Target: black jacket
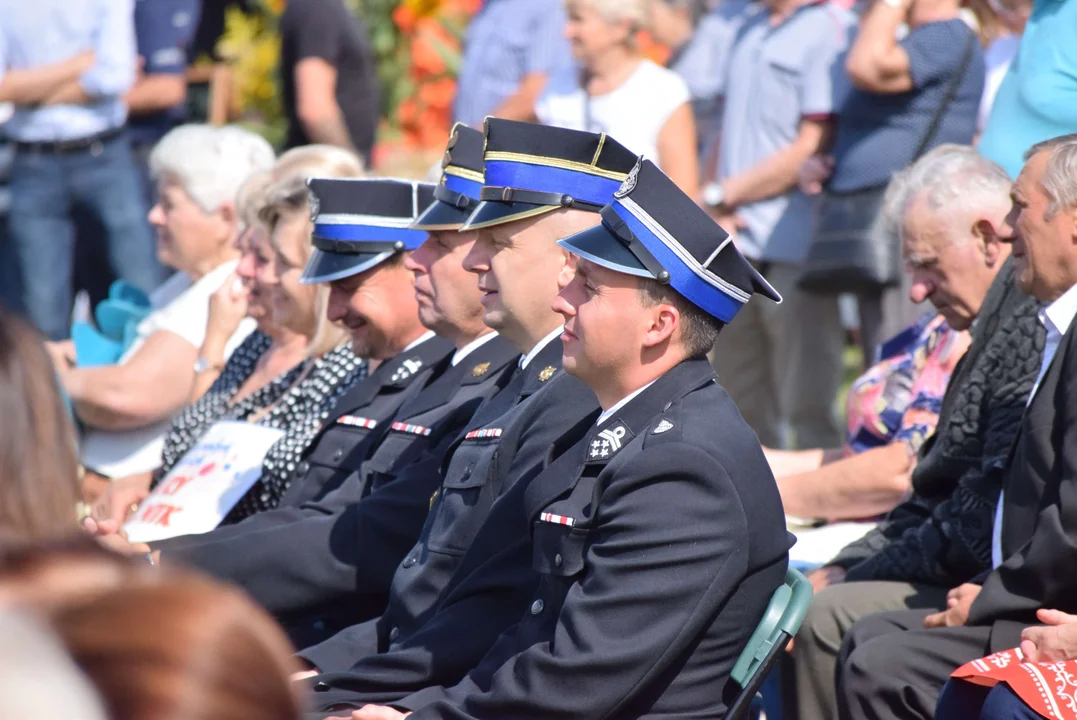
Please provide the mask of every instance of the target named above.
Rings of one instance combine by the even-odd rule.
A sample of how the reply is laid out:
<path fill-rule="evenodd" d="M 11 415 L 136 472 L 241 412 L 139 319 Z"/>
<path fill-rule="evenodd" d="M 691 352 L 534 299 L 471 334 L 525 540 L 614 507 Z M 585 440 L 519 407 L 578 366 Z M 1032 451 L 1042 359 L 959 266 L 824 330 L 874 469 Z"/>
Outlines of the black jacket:
<path fill-rule="evenodd" d="M 321 618 L 323 604 L 355 591 L 358 582 L 367 589 L 365 609 L 350 608 L 368 615 L 381 613 L 390 575 L 379 564 L 394 566 L 416 539 L 426 513 L 413 509 L 414 502 L 398 493 L 383 492 L 403 475 L 437 487 L 439 446 L 448 443 L 467 422 L 480 404 L 504 385 L 519 353 L 500 337 L 478 348 L 456 367 L 449 367 L 449 354 L 435 364 L 440 374 L 430 376 L 425 386 L 417 386 L 396 413 L 366 432 L 363 458 L 355 450 L 343 461 L 340 485 L 319 500 L 256 515 L 239 524 L 207 533 L 158 543 L 163 559 L 192 565 L 219 578 L 241 585 L 259 602 L 287 622 L 297 643 L 314 641 L 303 628 Z M 366 534 L 350 538 L 364 543 L 354 548 L 343 539 L 344 527 L 362 517 Z M 378 496 L 370 511 L 357 512 L 354 506 Z"/>
<path fill-rule="evenodd" d="M 324 671 L 346 670 L 365 658 L 402 648 L 424 625 L 486 520 L 497 499 L 515 486 L 526 483 L 539 472 L 550 445 L 573 424 L 599 409 L 593 393 L 578 380 L 561 372 L 562 344 L 556 339 L 543 348 L 503 391 L 479 411 L 466 431 L 455 440 L 446 459 L 444 479 L 434 498 L 421 538 L 396 571 L 387 608 L 379 620 L 352 628 L 325 642 L 299 654 Z M 482 628 L 473 628 L 475 634 L 460 644 L 472 648 L 473 660 L 461 670 L 460 676 L 478 660 L 516 612 L 500 624 L 497 611 L 482 618 Z M 503 545 L 512 541 L 512 536 L 483 540 Z M 319 690 L 328 687 L 322 677 L 314 681 Z M 385 656 L 386 662 L 395 663 L 395 658 Z"/>
<path fill-rule="evenodd" d="M 1077 332 L 1072 324 L 1059 346 L 1026 411 L 1007 466 L 1002 515 L 1001 544 L 1003 563 L 982 578 L 982 589 L 970 608 L 969 625 L 992 625 L 991 644 L 992 652 L 1019 645 L 1021 629 L 1037 622 L 1034 612 L 1040 608 L 1052 608 L 1071 613 L 1077 612 L 1077 484 Z"/>
<path fill-rule="evenodd" d="M 539 588 L 522 616 L 460 685 L 445 691 L 434 688 L 393 704 L 415 711 L 413 718 L 610 718 L 721 717 L 737 689 L 728 674 L 786 571 L 789 540 L 778 490 L 760 447 L 705 360 L 697 358 L 675 367 L 554 461 L 526 488 L 521 505 L 530 528 L 531 567 L 540 577 Z"/>
<path fill-rule="evenodd" d="M 1037 318 L 1038 303 L 1016 290 L 1009 262 L 997 276 L 983 304 L 970 347 L 949 380 L 934 436 L 924 446 L 912 476 L 913 496 L 893 510 L 881 524 L 862 539 L 843 549 L 830 564 L 846 567 L 848 581 L 879 580 L 932 583 L 951 588 L 974 577 L 990 566 L 991 527 L 1006 460 L 1040 365 L 1045 333 Z"/>

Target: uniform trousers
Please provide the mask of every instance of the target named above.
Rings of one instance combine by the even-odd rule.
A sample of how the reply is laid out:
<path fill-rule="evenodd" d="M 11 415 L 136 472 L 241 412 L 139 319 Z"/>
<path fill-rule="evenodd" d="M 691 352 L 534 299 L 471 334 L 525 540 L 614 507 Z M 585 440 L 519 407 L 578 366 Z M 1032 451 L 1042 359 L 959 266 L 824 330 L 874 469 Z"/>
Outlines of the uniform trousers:
<path fill-rule="evenodd" d="M 835 680 L 838 656 L 844 637 L 857 622 L 870 614 L 889 611 L 915 609 L 940 609 L 945 607 L 948 588 L 899 582 L 867 581 L 843 583 L 825 588 L 815 596 L 796 637 L 792 667 L 782 675 L 786 685 L 783 696 L 789 698 L 795 693 L 798 720 L 830 720 L 837 716 L 837 700 L 835 694 Z"/>
<path fill-rule="evenodd" d="M 797 448 L 838 447 L 843 434 L 834 411 L 834 403 L 843 375 L 844 330 L 841 323 L 837 296 L 825 296 L 802 292 L 796 287 L 801 270 L 796 264 L 768 263 L 762 268 L 768 280 L 783 296 L 783 303 L 764 302 L 748 303 L 725 329 L 710 358 L 721 385 L 733 399 L 743 417 L 766 447 L 784 448 L 783 425 L 794 433 Z"/>
<path fill-rule="evenodd" d="M 844 720 L 928 720 L 933 719 L 940 692 L 954 670 L 970 661 L 990 654 L 991 626 L 982 626 L 924 629 L 922 620 L 934 610 L 909 610 L 882 613 L 869 616 L 857 623 L 847 634 L 840 652 L 837 681 L 838 717 Z"/>

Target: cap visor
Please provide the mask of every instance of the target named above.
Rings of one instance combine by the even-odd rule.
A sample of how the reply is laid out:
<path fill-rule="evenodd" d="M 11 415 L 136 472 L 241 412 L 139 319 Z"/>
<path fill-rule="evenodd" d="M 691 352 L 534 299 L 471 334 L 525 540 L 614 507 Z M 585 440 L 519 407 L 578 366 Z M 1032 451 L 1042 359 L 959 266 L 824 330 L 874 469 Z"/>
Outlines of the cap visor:
<path fill-rule="evenodd" d="M 312 284 L 328 282 L 355 275 L 373 267 L 379 263 L 392 256 L 395 252 L 342 254 L 328 252 L 315 248 L 300 278 L 300 282 L 304 284 Z"/>
<path fill-rule="evenodd" d="M 463 210 L 438 200 L 427 207 L 410 227 L 417 230 L 429 231 L 448 230 L 460 230 L 471 215 L 472 210 Z"/>
<path fill-rule="evenodd" d="M 559 241 L 559 245 L 582 258 L 613 271 L 645 278 L 654 278 L 638 258 L 603 225 L 599 225 L 569 236 Z"/>
<path fill-rule="evenodd" d="M 511 203 L 488 201 L 483 201 L 473 212 L 467 222 L 461 229 L 466 230 L 478 229 L 507 223 L 547 213 L 558 209 L 558 207 L 517 202 Z"/>

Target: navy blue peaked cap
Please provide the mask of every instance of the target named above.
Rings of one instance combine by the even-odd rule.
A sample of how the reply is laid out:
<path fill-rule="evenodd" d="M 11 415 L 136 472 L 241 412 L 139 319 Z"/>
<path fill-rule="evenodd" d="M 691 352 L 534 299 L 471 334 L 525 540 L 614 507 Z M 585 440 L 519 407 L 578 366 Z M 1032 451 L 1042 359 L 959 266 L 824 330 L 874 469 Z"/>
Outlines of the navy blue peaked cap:
<path fill-rule="evenodd" d="M 462 227 L 479 204 L 480 191 L 483 183 L 483 158 L 484 136 L 482 132 L 458 122 L 452 129 L 442 164 L 442 173 L 439 183 L 434 190 L 434 202 L 423 211 L 412 227 L 423 231 L 442 230 L 458 230 Z"/>
<path fill-rule="evenodd" d="M 597 212 L 608 203 L 635 163 L 636 155 L 605 134 L 595 133 L 488 117 L 485 121 L 484 182 L 480 195 L 482 201 L 463 229 L 479 228 L 501 224 L 541 214 L 565 207 Z"/>
<path fill-rule="evenodd" d="M 426 232 L 411 228 L 420 211 L 433 201 L 434 185 L 397 179 L 353 178 L 310 178 L 307 183 L 311 196 L 311 214 L 314 225 L 312 240 L 315 249 L 305 268 L 300 281 L 308 284 L 328 282 L 364 272 L 397 253 L 415 249 L 426 240 Z"/>
<path fill-rule="evenodd" d="M 700 309 L 724 323 L 729 323 L 755 293 L 781 303 L 781 296 L 752 266 L 737 249 L 728 233 L 651 162 L 641 159 L 616 194 L 613 202 L 601 210 L 602 224 L 559 241 L 561 246 L 585 259 L 618 272 L 653 279 L 670 286 Z"/>

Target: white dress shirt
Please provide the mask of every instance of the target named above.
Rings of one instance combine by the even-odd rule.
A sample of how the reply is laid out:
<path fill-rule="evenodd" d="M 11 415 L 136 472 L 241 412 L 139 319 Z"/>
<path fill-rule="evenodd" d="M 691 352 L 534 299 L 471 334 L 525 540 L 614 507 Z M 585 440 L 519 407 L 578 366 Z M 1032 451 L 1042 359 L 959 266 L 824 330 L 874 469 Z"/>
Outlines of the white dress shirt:
<path fill-rule="evenodd" d="M 623 398 L 608 409 L 602 412 L 596 421 L 596 426 L 600 426 L 620 409 L 653 384 L 658 378 L 639 388 Z"/>
<path fill-rule="evenodd" d="M 1045 345 L 1040 370 L 1026 404 L 1026 408 L 1030 405 L 1065 335 L 1077 314 L 1077 285 L 1075 285 L 1050 304 L 1040 309 L 1037 317 L 1046 330 Z M 992 538 L 992 567 L 997 568 L 1004 560 L 1001 544 L 1004 491 L 1000 495 L 994 519 Z"/>

